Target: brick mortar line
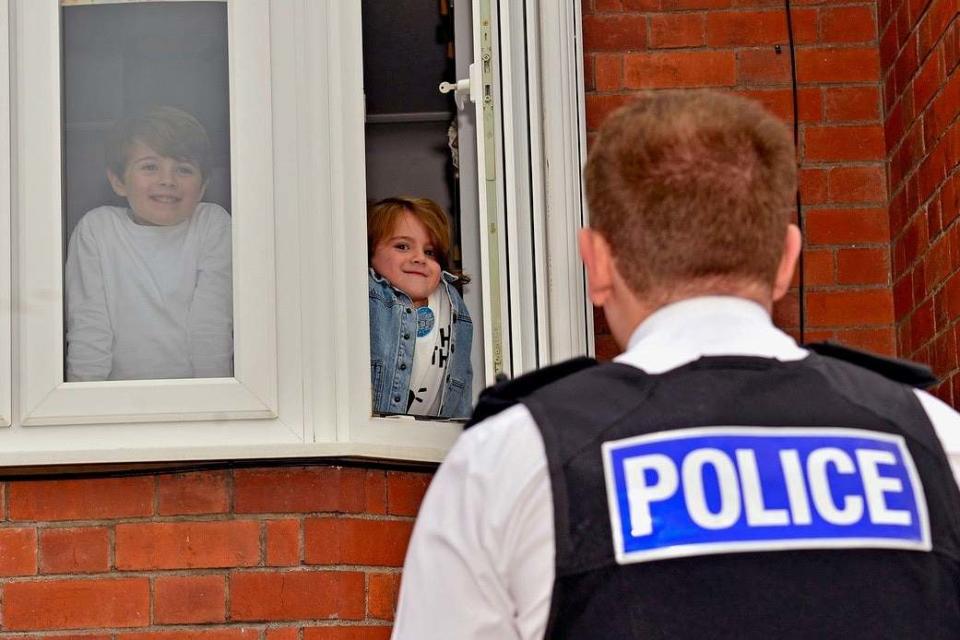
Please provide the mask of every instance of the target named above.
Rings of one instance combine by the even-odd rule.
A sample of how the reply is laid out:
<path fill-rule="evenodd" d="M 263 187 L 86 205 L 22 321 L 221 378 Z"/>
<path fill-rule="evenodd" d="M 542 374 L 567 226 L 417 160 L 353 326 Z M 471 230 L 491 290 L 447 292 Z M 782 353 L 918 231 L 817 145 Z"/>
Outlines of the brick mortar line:
<path fill-rule="evenodd" d="M 782 41 L 758 43 L 753 42 L 745 43 L 717 43 L 705 42 L 701 44 L 648 44 L 642 48 L 629 48 L 591 49 L 584 53 L 588 55 L 603 55 L 612 56 L 633 55 L 645 53 L 723 51 L 761 50 L 778 45 L 788 46 L 788 38 Z M 823 41 L 794 43 L 794 48 L 798 50 L 818 49 L 864 49 L 875 50 L 879 45 L 879 38 L 867 40 L 847 41 Z"/>
<path fill-rule="evenodd" d="M 139 633 L 167 632 L 214 631 L 229 629 L 247 629 L 260 632 L 287 628 L 294 624 L 301 628 L 373 627 L 392 626 L 392 621 L 381 619 L 366 619 L 360 620 L 328 620 L 304 619 L 285 621 L 279 620 L 217 623 L 209 624 L 182 624 L 160 625 L 153 624 L 145 626 L 123 627 L 56 629 L 44 629 L 29 631 L 0 631 L 0 638 L 12 640 L 40 638 L 52 638 L 75 636 L 79 633 L 105 635 Z"/>
<path fill-rule="evenodd" d="M 847 80 L 831 82 L 802 82 L 797 85 L 799 89 L 837 89 L 867 87 L 871 88 L 878 87 L 882 82 L 882 78 L 877 80 Z M 780 89 L 793 89 L 793 83 L 789 79 L 753 83 L 742 82 L 732 85 L 722 85 L 726 87 L 749 87 L 764 88 L 773 91 Z M 590 89 L 586 91 L 585 95 L 615 95 L 628 94 L 641 90 L 622 87 L 614 90 Z M 663 87 L 660 91 L 670 91 L 673 87 Z"/>
<path fill-rule="evenodd" d="M 884 124 L 888 120 L 892 113 L 903 100 L 907 93 L 906 85 L 896 96 L 896 98 L 889 108 L 889 112 L 883 114 L 883 118 Z M 943 83 L 939 85 L 937 90 L 930 98 L 923 110 L 924 113 L 929 109 L 930 105 L 944 89 L 949 79 L 956 73 L 957 67 L 955 67 L 944 79 Z M 910 77 L 907 84 L 910 84 L 919 75 L 922 65 L 918 65 L 918 67 Z M 888 78 L 882 78 L 880 84 L 885 87 Z"/>
<path fill-rule="evenodd" d="M 297 548 L 298 552 L 297 557 L 298 562 L 302 565 L 305 559 L 307 546 L 306 543 L 306 534 L 303 520 L 300 520 L 298 524 L 298 530 L 297 541 L 298 545 Z"/>
<path fill-rule="evenodd" d="M 818 124 L 813 124 L 812 127 L 809 121 L 805 123 L 801 118 L 801 128 L 805 130 L 807 129 L 826 128 L 836 129 L 849 128 L 863 128 L 865 125 L 861 123 L 865 122 L 869 125 L 876 126 L 883 130 L 883 124 L 879 120 L 853 121 L 840 121 L 835 124 L 824 125 Z"/>
<path fill-rule="evenodd" d="M 907 39 L 918 29 L 920 25 L 929 13 L 933 3 L 932 1 L 926 3 L 921 12 L 915 19 L 915 21 L 908 33 Z M 878 30 L 883 31 L 890 27 L 891 24 L 895 24 L 899 13 L 900 8 L 907 0 L 899 3 L 896 8 L 891 11 L 889 18 L 886 24 L 880 30 L 879 19 L 879 11 L 877 16 L 878 20 Z"/>
<path fill-rule="evenodd" d="M 812 205 L 804 204 L 803 209 L 807 212 L 814 210 L 821 211 L 826 210 L 835 211 L 840 210 L 854 212 L 852 213 L 861 212 L 873 211 L 878 208 L 867 205 L 865 205 L 858 203 L 838 203 L 835 205 Z"/>
<path fill-rule="evenodd" d="M 281 519 L 314 518 L 352 519 L 386 521 L 415 521 L 416 515 L 383 514 L 359 512 L 316 511 L 318 512 L 291 512 L 198 514 L 133 516 L 128 516 L 114 519 L 106 518 L 98 520 L 87 519 L 67 520 L 8 520 L 0 523 L 0 529 L 9 528 L 65 529 L 72 528 L 103 528 L 123 524 L 153 524 L 200 523 L 266 521 Z"/>
<path fill-rule="evenodd" d="M 265 520 L 261 520 L 259 530 L 259 565 L 268 565 L 268 532 L 267 530 L 269 521 Z"/>
<path fill-rule="evenodd" d="M 152 515 L 156 516 L 160 514 L 160 475 L 156 475 L 152 477 L 153 483 L 153 492 L 152 501 L 153 511 Z"/>
<path fill-rule="evenodd" d="M 820 325 L 814 326 L 807 324 L 805 327 L 805 331 L 822 331 L 841 332 L 853 330 L 876 329 L 890 329 L 892 324 L 859 325 L 844 325 L 840 326 L 832 325 Z M 894 334 L 894 339 L 897 339 Z"/>
<path fill-rule="evenodd" d="M 855 241 L 852 243 L 838 244 L 816 243 L 806 243 L 804 246 L 804 251 L 817 250 L 850 250 L 854 251 L 861 250 L 885 249 L 890 247 L 891 242 L 869 242 Z"/>
<path fill-rule="evenodd" d="M 116 545 L 116 532 L 114 527 L 108 527 L 108 565 L 109 569 L 115 571 L 117 570 Z"/>
<path fill-rule="evenodd" d="M 930 7 L 934 2 L 928 2 L 918 16 L 916 16 L 916 21 L 910 31 L 910 34 L 919 25 L 930 11 Z M 900 8 L 905 4 L 906 0 L 902 1 L 895 8 L 891 8 L 890 17 L 887 21 L 887 24 L 883 27 L 886 28 L 891 24 L 896 23 L 898 14 L 900 13 Z M 878 13 L 878 23 L 879 21 L 879 11 Z"/>
<path fill-rule="evenodd" d="M 40 583 L 45 583 L 69 580 L 78 580 L 115 581 L 129 579 L 150 579 L 172 577 L 198 577 L 221 576 L 228 577 L 232 574 L 277 573 L 312 573 L 329 572 L 333 573 L 396 574 L 402 573 L 402 566 L 354 565 L 340 563 L 338 564 L 310 564 L 279 566 L 263 566 L 259 565 L 220 567 L 208 567 L 160 569 L 143 569 L 119 570 L 95 573 L 87 572 L 47 574 L 26 574 L 0 577 L 0 585 Z"/>
<path fill-rule="evenodd" d="M 653 11 L 631 10 L 616 10 L 608 11 L 585 9 L 582 17 L 595 16 L 632 16 L 667 15 L 679 15 L 703 13 L 783 13 L 783 9 L 772 9 L 747 6 L 732 6 L 728 7 L 682 8 L 676 10 L 662 9 Z M 847 4 L 842 2 L 823 4 L 809 4 L 793 5 L 794 10 L 818 11 L 822 9 L 830 9 L 854 7 L 861 7 L 872 8 L 877 7 L 875 3 L 856 0 Z"/>
<path fill-rule="evenodd" d="M 919 203 L 918 206 L 908 218 L 908 222 L 924 208 L 928 206 L 942 191 L 943 186 L 947 181 L 952 180 L 955 176 L 960 175 L 960 165 L 955 167 L 940 180 L 927 199 Z M 919 170 L 919 165 L 911 169 L 897 184 L 897 188 L 890 193 L 889 198 L 891 203 L 897 195 L 906 188 L 906 184 Z M 907 224 L 900 232 L 902 233 L 905 231 Z M 890 189 L 890 185 L 888 185 L 888 192 Z M 945 230 L 941 228 L 941 233 Z M 898 239 L 899 233 L 896 237 Z"/>
<path fill-rule="evenodd" d="M 596 48 L 583 50 L 585 55 L 599 55 L 620 56 L 639 55 L 652 53 L 668 55 L 672 53 L 715 51 L 719 52 L 760 51 L 772 48 L 777 45 L 788 46 L 788 38 L 771 42 L 747 42 L 723 44 L 715 44 L 707 43 L 695 45 L 669 46 L 645 46 L 637 48 L 630 47 Z M 799 51 L 818 50 L 836 50 L 849 51 L 858 50 L 868 52 L 876 52 L 879 60 L 879 51 L 880 37 L 873 38 L 875 39 L 849 42 L 845 41 L 816 41 L 795 43 L 793 48 Z M 902 46 L 895 60 L 903 50 Z"/>
<path fill-rule="evenodd" d="M 808 287 L 804 287 L 804 293 L 831 294 L 842 294 L 840 295 L 863 293 L 892 293 L 893 283 L 888 283 L 884 284 L 867 284 L 861 285 L 857 284 L 853 285 L 841 284 L 817 285 Z M 884 323 L 878 323 L 868 322 L 863 325 L 867 325 L 876 326 Z M 838 325 L 846 327 L 847 325 Z"/>
<path fill-rule="evenodd" d="M 935 283 L 933 289 L 926 292 L 926 296 L 920 300 L 922 301 L 929 298 L 931 299 L 941 291 L 951 277 L 959 272 L 956 268 L 952 268 L 946 275 L 944 279 Z M 912 272 L 918 263 L 918 261 L 915 261 L 907 266 L 902 273 L 898 274 L 893 277 L 895 283 L 898 282 Z"/>
<path fill-rule="evenodd" d="M 939 282 L 935 288 L 934 292 L 928 293 L 925 297 L 914 303 L 914 306 L 907 311 L 905 316 L 901 317 L 901 321 L 906 319 L 910 316 L 929 300 L 933 306 L 934 302 L 934 299 L 940 292 L 943 288 L 944 282 Z"/>
<path fill-rule="evenodd" d="M 154 624 L 156 623 L 156 617 L 155 606 L 156 598 L 155 577 L 150 577 L 148 580 L 148 597 L 149 597 L 147 609 L 148 609 L 148 619 L 149 623 Z"/>
<path fill-rule="evenodd" d="M 800 166 L 801 169 L 822 169 L 845 168 L 871 168 L 882 167 L 887 161 L 882 158 L 875 160 L 858 160 L 812 161 L 804 161 Z"/>
<path fill-rule="evenodd" d="M 884 69 L 881 67 L 881 78 L 884 82 L 895 72 L 897 63 L 905 52 L 907 45 L 911 40 L 913 31 L 911 31 L 911 35 L 904 42 L 897 51 L 888 68 Z M 938 36 L 937 40 L 932 43 L 929 49 L 921 59 L 917 50 L 917 70 L 919 70 L 929 58 L 932 55 L 936 52 L 946 34 L 947 29 Z M 916 71 L 910 78 L 916 77 Z M 919 26 L 919 22 L 915 29 L 916 31 Z M 917 45 L 919 48 L 919 40 Z M 902 96 L 902 92 L 898 96 Z"/>
<path fill-rule="evenodd" d="M 908 171 L 904 172 L 900 180 L 897 184 L 898 189 L 892 190 L 891 197 L 899 193 L 905 182 L 917 172 L 923 163 L 922 160 L 910 167 Z M 943 138 L 949 130 L 955 126 L 960 126 L 960 112 L 946 126 L 943 132 L 932 142 L 930 150 L 925 150 L 925 154 L 923 158 L 929 157 L 929 151 L 937 145 Z M 888 163 L 892 161 L 892 157 L 889 157 L 883 162 Z M 901 140 L 901 147 L 904 140 Z M 899 150 L 899 145 L 896 150 Z"/>
<path fill-rule="evenodd" d="M 839 284 L 817 285 L 804 286 L 804 292 L 831 293 L 873 292 L 888 290 L 892 287 L 892 283 L 881 284 L 873 283 L 867 283 L 863 284 Z"/>
<path fill-rule="evenodd" d="M 852 204 L 857 207 L 862 207 L 866 209 L 882 209 L 888 206 L 888 201 L 884 200 L 861 200 L 839 201 L 826 201 L 822 202 L 805 204 L 803 208 L 804 213 L 813 210 L 830 210 L 838 208 L 842 205 Z"/>
<path fill-rule="evenodd" d="M 223 572 L 215 575 L 222 575 L 224 584 L 224 616 L 226 620 L 231 620 L 232 604 L 232 598 L 231 581 L 227 572 Z"/>
<path fill-rule="evenodd" d="M 909 122 L 910 127 L 904 126 L 904 133 L 897 142 L 896 145 L 888 155 L 886 161 L 891 161 L 893 157 L 902 147 L 906 141 L 907 135 L 917 125 L 919 120 L 929 112 L 933 104 L 944 92 L 944 84 L 933 95 L 929 100 L 922 111 L 916 114 L 914 118 Z M 960 120 L 960 110 L 951 120 L 946 123 L 943 131 L 938 132 L 938 137 L 931 141 L 931 146 L 936 146 L 936 143 L 940 141 L 950 128 Z M 928 147 L 924 135 L 923 138 L 924 147 Z M 910 168 L 915 168 L 916 166 Z"/>
<path fill-rule="evenodd" d="M 402 573 L 402 567 L 398 566 L 358 565 L 341 564 L 326 565 L 305 565 L 282 567 L 261 567 L 257 566 L 232 568 L 227 570 L 228 573 L 248 574 L 265 573 L 306 573 L 328 571 L 339 573 Z"/>
<path fill-rule="evenodd" d="M 235 470 L 231 470 L 230 472 L 225 473 L 225 489 L 227 492 L 227 507 L 229 513 L 235 513 L 236 487 L 236 483 Z"/>

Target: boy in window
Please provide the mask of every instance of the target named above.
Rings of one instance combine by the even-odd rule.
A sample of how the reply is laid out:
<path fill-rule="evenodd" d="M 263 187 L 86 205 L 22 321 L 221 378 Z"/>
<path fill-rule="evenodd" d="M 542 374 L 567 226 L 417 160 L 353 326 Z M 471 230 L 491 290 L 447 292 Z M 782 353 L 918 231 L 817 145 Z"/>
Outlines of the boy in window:
<path fill-rule="evenodd" d="M 65 277 L 67 317 L 67 381 L 81 381 L 213 377 L 232 376 L 232 288 L 230 215 L 218 205 L 201 202 L 209 174 L 210 143 L 204 128 L 192 115 L 172 107 L 155 107 L 143 115 L 118 122 L 107 140 L 107 177 L 115 193 L 127 200 L 127 207 L 102 206 L 85 213 L 70 237 Z"/>

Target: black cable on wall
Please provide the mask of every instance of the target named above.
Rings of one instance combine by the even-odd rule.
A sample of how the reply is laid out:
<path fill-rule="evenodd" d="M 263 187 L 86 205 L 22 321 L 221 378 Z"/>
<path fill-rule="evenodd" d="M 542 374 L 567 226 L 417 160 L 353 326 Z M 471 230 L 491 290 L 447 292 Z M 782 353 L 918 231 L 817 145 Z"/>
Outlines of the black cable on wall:
<path fill-rule="evenodd" d="M 784 0 L 789 48 L 791 71 L 793 117 L 793 133 L 798 162 L 798 180 L 799 178 L 800 143 L 799 136 L 799 103 L 795 45 L 791 5 L 790 0 Z M 801 343 L 805 341 L 805 299 L 804 295 L 805 285 L 804 263 L 805 265 L 804 251 L 801 249 L 798 264 L 799 337 Z M 804 223 L 799 182 L 798 182 L 795 199 L 797 214 L 797 222 L 800 232 L 804 232 Z"/>

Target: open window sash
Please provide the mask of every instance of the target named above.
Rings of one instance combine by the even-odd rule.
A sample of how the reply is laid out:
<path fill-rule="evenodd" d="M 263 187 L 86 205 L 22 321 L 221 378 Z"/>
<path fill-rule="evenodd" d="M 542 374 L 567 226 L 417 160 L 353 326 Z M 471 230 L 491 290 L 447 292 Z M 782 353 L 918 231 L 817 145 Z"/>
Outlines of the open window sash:
<path fill-rule="evenodd" d="M 509 321 L 507 297 L 505 244 L 502 239 L 503 218 L 502 171 L 497 169 L 502 160 L 497 151 L 498 130 L 496 120 L 500 106 L 497 100 L 495 82 L 498 75 L 495 45 L 496 26 L 490 0 L 473 0 L 467 20 L 462 13 L 457 19 L 457 38 L 458 72 L 469 71 L 471 104 L 458 113 L 460 135 L 462 236 L 465 269 L 480 292 L 465 296 L 474 324 L 474 342 L 481 345 L 474 360 L 474 378 L 480 386 L 493 383 L 498 373 L 509 373 Z M 426 459 L 440 459 L 461 431 L 462 421 L 417 419 L 412 416 L 371 417 L 369 355 L 366 350 L 366 361 L 354 359 L 351 363 L 348 439 L 372 444 L 411 447 L 423 454 Z M 363 176 L 360 157 L 357 164 L 344 162 L 344 169 L 353 168 L 353 183 L 360 183 Z M 360 333 L 355 322 L 351 329 L 356 341 L 361 341 Z M 348 145 L 352 149 L 363 148 L 362 139 Z M 348 50 L 343 60 L 354 60 L 354 51 Z M 359 54 L 359 44 L 346 44 Z M 368 350 L 369 342 L 365 334 L 362 342 Z M 362 221 L 353 220 L 351 224 L 362 226 Z M 465 11 L 468 7 L 465 2 L 458 10 Z M 340 129 L 349 133 L 350 126 Z M 360 76 L 358 62 L 356 76 Z"/>
<path fill-rule="evenodd" d="M 478 127 L 478 157 L 484 159 L 478 171 L 481 180 L 480 215 L 488 224 L 481 223 L 481 251 L 484 275 L 490 270 L 492 287 L 485 288 L 486 330 L 494 334 L 486 369 L 513 377 L 569 357 L 593 352 L 592 308 L 585 293 L 585 275 L 578 256 L 577 232 L 587 222 L 579 172 L 585 160 L 585 143 L 579 1 L 560 3 L 537 0 L 473 0 L 473 8 L 481 29 L 475 31 L 475 58 L 480 64 L 493 59 L 497 81 L 492 101 L 485 95 L 489 87 L 471 76 L 471 89 L 482 87 L 476 104 Z M 485 40 L 484 25 L 490 23 L 496 30 Z"/>
<path fill-rule="evenodd" d="M 579 259 L 577 232 L 587 222 L 579 172 L 585 160 L 580 2 L 560 3 L 537 0 L 473 0 L 475 54 L 477 68 L 493 60 L 496 83 L 490 100 L 489 79 L 480 71 L 471 72 L 471 93 L 475 98 L 479 166 L 480 236 L 482 271 L 492 286 L 484 287 L 484 330 L 489 338 L 486 371 L 514 377 L 554 362 L 593 351 L 592 307 L 586 297 L 585 274 Z"/>
<path fill-rule="evenodd" d="M 505 228 L 505 211 L 503 206 L 501 180 L 503 172 L 498 153 L 498 98 L 495 85 L 499 60 L 495 47 L 496 23 L 491 0 L 472 0 L 473 55 L 474 59 L 470 66 L 470 98 L 474 105 L 477 149 L 478 221 L 480 256 L 480 267 L 482 274 L 482 333 L 484 337 L 484 351 L 485 379 L 490 385 L 501 375 L 510 374 L 509 315 Z"/>
<path fill-rule="evenodd" d="M 530 135 L 531 212 L 535 251 L 533 263 L 537 296 L 537 366 L 543 366 L 580 355 L 594 353 L 593 308 L 586 293 L 586 274 L 579 257 L 578 231 L 589 223 L 582 183 L 582 168 L 586 161 L 586 144 L 581 0 L 554 2 L 547 0 L 523 0 L 528 57 L 526 79 Z"/>
<path fill-rule="evenodd" d="M 466 298 L 474 319 L 474 340 L 482 340 L 482 359 L 474 359 L 475 377 L 491 385 L 500 373 L 512 377 L 558 360 L 592 351 L 590 308 L 585 296 L 583 271 L 577 257 L 576 232 L 583 223 L 579 170 L 582 163 L 583 119 L 579 39 L 569 37 L 579 21 L 579 6 L 559 10 L 553 4 L 529 0 L 510 4 L 489 0 L 471 0 L 470 32 L 464 35 L 458 27 L 457 56 L 470 52 L 469 70 L 458 64 L 461 80 L 469 78 L 470 105 L 459 113 L 461 164 L 475 157 L 476 171 L 461 173 L 461 193 L 473 202 L 462 202 L 462 212 L 473 211 L 473 225 L 463 224 L 464 268 L 480 286 L 480 293 Z M 351 375 L 354 418 L 349 420 L 351 440 L 395 445 L 402 443 L 440 453 L 458 435 L 461 425 L 399 416 L 369 418 L 356 411 L 357 401 L 369 406 L 370 385 L 366 360 Z M 548 252 L 556 250 L 558 259 L 547 260 Z M 467 252 L 476 246 L 472 261 Z"/>

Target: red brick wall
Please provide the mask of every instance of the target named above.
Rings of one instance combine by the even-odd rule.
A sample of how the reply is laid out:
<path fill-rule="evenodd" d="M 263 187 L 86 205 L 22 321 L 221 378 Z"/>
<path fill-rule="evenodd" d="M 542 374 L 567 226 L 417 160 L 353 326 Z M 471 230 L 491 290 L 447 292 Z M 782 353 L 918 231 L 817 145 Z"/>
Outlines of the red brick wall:
<path fill-rule="evenodd" d="M 795 0 L 793 9 L 799 88 L 801 187 L 806 236 L 805 265 L 805 340 L 833 339 L 890 354 L 895 351 L 886 189 L 883 162 L 886 156 L 881 113 L 880 66 L 877 44 L 876 9 L 874 2 Z M 787 29 L 783 2 L 763 0 L 584 0 L 584 33 L 588 131 L 595 131 L 607 114 L 630 99 L 638 90 L 708 86 L 757 98 L 787 122 L 793 121 Z M 798 289 L 794 289 L 774 311 L 778 324 L 796 335 L 799 325 Z M 598 314 L 598 355 L 609 357 L 617 350 Z"/>
<path fill-rule="evenodd" d="M 406 544 L 430 474 L 325 466 L 309 466 L 156 475 L 99 479 L 19 481 L 0 484 L 0 638 L 121 640 L 375 640 L 388 637 Z"/>
<path fill-rule="evenodd" d="M 890 210 L 896 326 L 899 351 L 902 355 L 930 363 L 944 382 L 935 392 L 947 402 L 960 402 L 957 350 L 960 310 L 960 228 L 955 221 L 960 210 L 960 123 L 956 122 L 960 108 L 960 75 L 957 71 L 960 42 L 959 2 L 955 0 L 880 0 L 879 11 L 881 30 L 880 51 L 886 119 L 886 140 L 891 198 Z"/>

